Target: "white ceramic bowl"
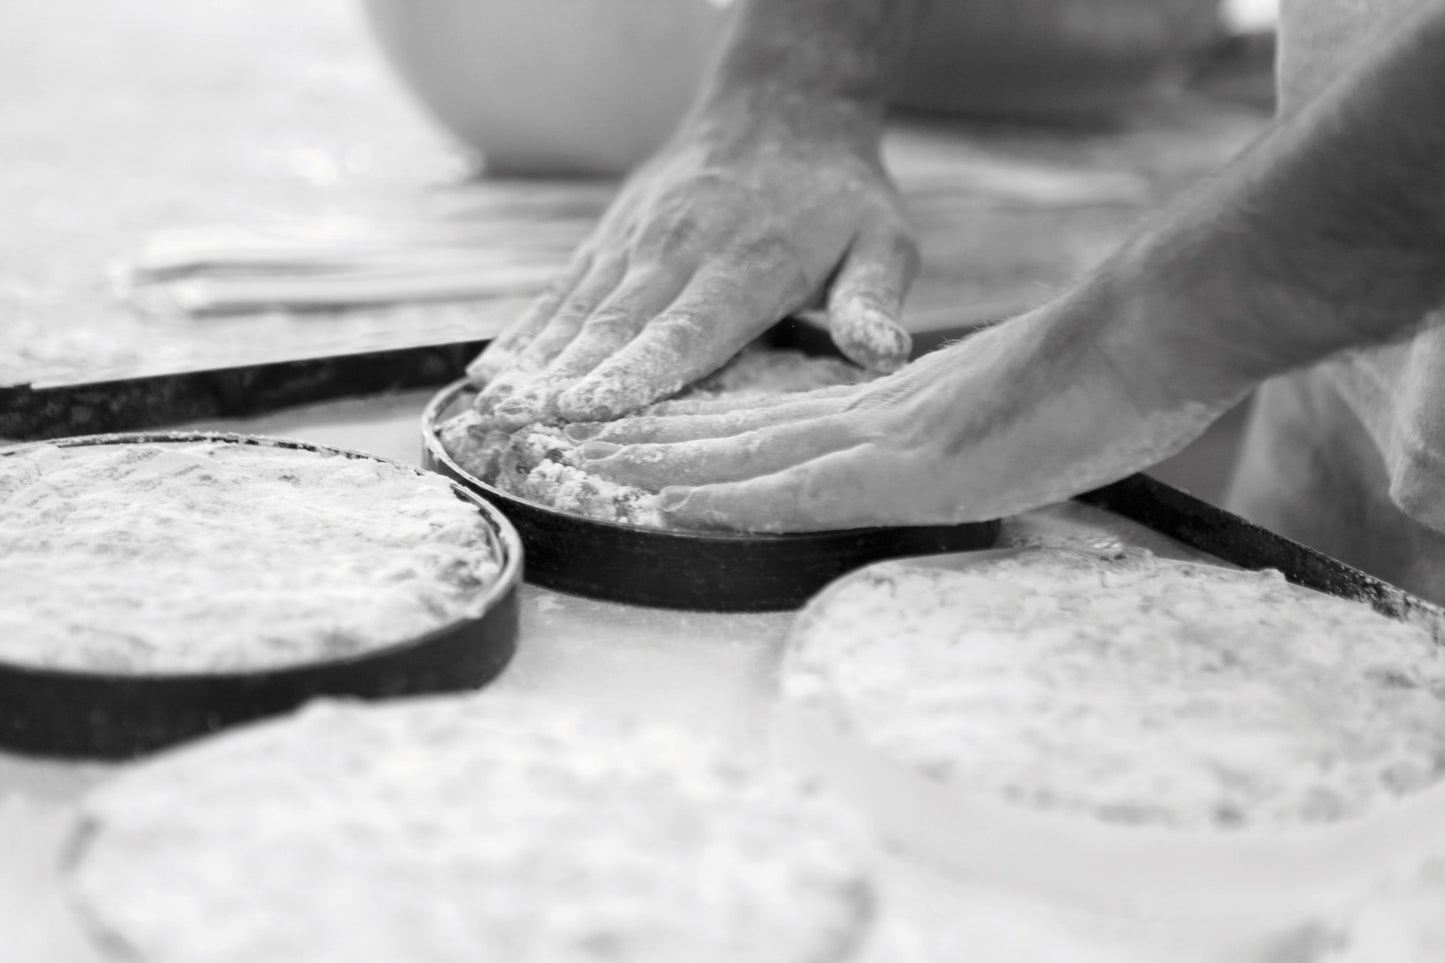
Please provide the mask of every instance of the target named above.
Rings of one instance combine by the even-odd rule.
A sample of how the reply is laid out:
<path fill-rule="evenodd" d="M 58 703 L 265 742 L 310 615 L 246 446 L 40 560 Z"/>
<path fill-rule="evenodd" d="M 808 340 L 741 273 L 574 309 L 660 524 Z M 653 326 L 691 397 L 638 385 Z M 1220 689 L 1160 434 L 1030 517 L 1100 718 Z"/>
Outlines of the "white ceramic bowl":
<path fill-rule="evenodd" d="M 422 106 L 459 139 L 484 153 L 488 172 L 501 175 L 618 174 L 630 169 L 662 145 L 686 110 L 724 32 L 732 0 L 362 0 L 383 53 Z M 958 114 L 1025 116 L 1108 110 L 1147 96 L 1169 81 L 1218 30 L 1218 0 L 935 0 L 902 76 L 899 105 Z"/>
<path fill-rule="evenodd" d="M 383 52 L 416 98 L 452 135 L 483 152 L 488 172 L 496 174 L 617 174 L 631 168 L 661 146 L 689 105 L 725 22 L 727 0 L 362 0 Z"/>

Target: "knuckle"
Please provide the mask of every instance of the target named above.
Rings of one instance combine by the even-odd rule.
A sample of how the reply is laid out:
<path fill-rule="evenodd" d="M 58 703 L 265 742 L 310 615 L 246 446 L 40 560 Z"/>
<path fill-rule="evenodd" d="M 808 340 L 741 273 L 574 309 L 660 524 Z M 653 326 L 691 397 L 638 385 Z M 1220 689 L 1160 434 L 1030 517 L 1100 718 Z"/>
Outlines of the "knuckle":
<path fill-rule="evenodd" d="M 715 166 L 701 166 L 691 170 L 683 177 L 670 184 L 664 190 L 661 196 L 673 198 L 683 205 L 692 205 L 700 198 L 730 194 L 735 188 L 735 177 L 722 168 Z"/>
<path fill-rule="evenodd" d="M 767 232 L 744 242 L 737 248 L 737 256 L 743 262 L 763 268 L 795 267 L 800 265 L 801 259 L 795 245 L 779 232 Z"/>
<path fill-rule="evenodd" d="M 555 277 L 546 285 L 533 302 L 533 306 L 554 305 L 562 299 L 569 292 L 576 282 L 578 272 L 570 270 Z"/>
<path fill-rule="evenodd" d="M 706 231 L 702 222 L 688 212 L 678 212 L 674 215 L 648 221 L 639 228 L 635 242 L 636 247 L 641 251 L 660 256 L 690 250 L 700 244 Z"/>
<path fill-rule="evenodd" d="M 630 334 L 635 326 L 634 313 L 622 307 L 599 309 L 586 319 L 586 328 L 590 334 L 609 338 Z"/>
<path fill-rule="evenodd" d="M 892 419 L 874 412 L 868 416 L 856 419 L 852 423 L 848 446 L 866 450 L 870 457 L 883 457 L 887 453 L 907 447 L 909 439 L 914 433 L 914 427 L 905 419 Z"/>
<path fill-rule="evenodd" d="M 560 327 L 567 329 L 574 329 L 593 313 L 601 300 L 600 296 L 590 295 L 572 297 L 559 305 L 553 316 L 553 322 L 549 327 L 549 332 L 553 329 Z"/>
<path fill-rule="evenodd" d="M 777 293 L 790 302 L 797 302 L 818 289 L 823 279 L 820 273 L 809 271 L 802 253 L 794 243 L 780 234 L 770 233 L 749 240 L 737 247 L 733 259 L 739 273 L 762 282 L 769 293 Z M 797 306 L 791 303 L 787 307 Z"/>
<path fill-rule="evenodd" d="M 706 317 L 698 311 L 690 309 L 680 309 L 674 311 L 670 311 L 659 318 L 651 327 L 659 339 L 681 345 L 699 338 L 709 327 Z"/>
<path fill-rule="evenodd" d="M 822 470 L 813 462 L 800 467 L 793 482 L 794 496 L 799 514 L 805 519 L 813 521 L 823 520 L 835 513 L 831 509 L 848 496 L 839 481 L 829 473 Z"/>

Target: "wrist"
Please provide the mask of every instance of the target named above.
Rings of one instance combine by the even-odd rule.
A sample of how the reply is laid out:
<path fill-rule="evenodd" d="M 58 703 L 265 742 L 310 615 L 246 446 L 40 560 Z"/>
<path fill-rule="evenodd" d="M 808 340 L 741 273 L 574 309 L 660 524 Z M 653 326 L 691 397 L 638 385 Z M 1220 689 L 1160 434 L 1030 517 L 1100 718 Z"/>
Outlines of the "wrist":
<path fill-rule="evenodd" d="M 882 104 L 870 104 L 802 89 L 772 79 L 762 78 L 716 86 L 700 98 L 678 129 L 678 140 L 714 144 L 776 144 L 795 151 L 817 147 L 831 151 L 844 150 L 867 157 L 877 157 L 882 134 L 883 114 Z"/>
<path fill-rule="evenodd" d="M 1214 406 L 1235 400 L 1265 379 L 1293 367 L 1267 341 L 1250 333 L 1259 305 L 1250 302 L 1256 295 L 1248 278 L 1216 257 L 1202 253 L 1197 245 L 1147 235 L 1124 246 L 1080 288 L 1078 312 L 1086 313 L 1094 341 L 1143 407 L 1161 411 L 1185 402 Z"/>
<path fill-rule="evenodd" d="M 884 112 L 915 34 L 927 0 L 740 0 L 731 27 L 685 124 L 695 130 L 750 131 L 765 136 L 782 136 L 841 144 L 876 153 Z"/>

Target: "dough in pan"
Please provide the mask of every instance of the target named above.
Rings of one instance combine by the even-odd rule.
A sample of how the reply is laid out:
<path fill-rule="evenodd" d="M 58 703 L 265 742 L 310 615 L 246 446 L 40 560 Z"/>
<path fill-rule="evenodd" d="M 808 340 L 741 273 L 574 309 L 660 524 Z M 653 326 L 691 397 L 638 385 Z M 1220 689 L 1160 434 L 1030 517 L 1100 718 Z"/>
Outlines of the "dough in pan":
<path fill-rule="evenodd" d="M 412 638 L 471 614 L 500 569 L 484 521 L 443 479 L 371 459 L 267 445 L 187 442 L 35 447 L 0 459 L 0 661 L 56 668 L 114 673 L 193 672 L 270 668 L 356 654 Z"/>
<path fill-rule="evenodd" d="M 438 436 L 447 452 L 474 477 L 525 500 L 597 520 L 654 528 L 668 527 L 657 506 L 656 493 L 607 481 L 583 470 L 575 454 L 577 444 L 563 436 L 561 425 L 535 423 L 510 433 L 498 430 L 484 417 L 471 409 L 438 426 Z M 872 375 L 839 359 L 808 356 L 796 351 L 754 348 L 744 351 L 727 366 L 678 395 L 683 398 L 751 394 L 764 396 L 867 381 Z"/>

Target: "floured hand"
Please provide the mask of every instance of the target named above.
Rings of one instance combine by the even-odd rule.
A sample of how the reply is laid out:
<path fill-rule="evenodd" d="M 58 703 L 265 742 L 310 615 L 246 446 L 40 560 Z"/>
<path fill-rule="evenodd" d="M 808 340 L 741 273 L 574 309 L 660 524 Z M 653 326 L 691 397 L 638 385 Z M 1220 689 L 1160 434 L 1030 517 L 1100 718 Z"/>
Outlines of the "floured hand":
<path fill-rule="evenodd" d="M 1445 3 L 1430 3 L 1369 47 L 1328 89 L 1280 121 L 1215 177 L 1179 199 L 1074 291 L 1039 309 L 861 388 L 727 411 L 691 408 L 598 430 L 587 467 L 600 474 L 663 490 L 663 506 L 675 522 L 771 531 L 974 520 L 1007 514 L 1072 495 L 1149 465 L 1177 450 L 1258 382 L 1350 349 L 1410 336 L 1445 300 L 1445 207 L 1439 203 L 1445 131 L 1438 105 L 1445 81 Z M 1391 160 L 1387 173 L 1362 180 L 1359 173 L 1381 156 Z"/>
<path fill-rule="evenodd" d="M 861 386 L 766 399 L 747 406 L 699 401 L 662 404 L 652 416 L 568 428 L 574 440 L 588 439 L 581 451 L 588 470 L 618 482 L 662 491 L 662 505 L 674 524 L 762 531 L 801 531 L 889 524 L 938 524 L 995 518 L 1050 503 L 1129 474 L 1180 449 L 1242 394 L 1244 383 L 1178 378 L 1168 343 L 1133 334 L 1086 291 L 1073 295 L 925 357 L 889 377 Z"/>
<path fill-rule="evenodd" d="M 894 371 L 907 361 L 911 340 L 897 323 L 903 299 L 917 269 L 917 253 L 894 190 L 871 147 L 847 138 L 807 135 L 787 130 L 714 132 L 684 137 L 637 172 L 558 282 L 472 364 L 468 375 L 487 385 L 477 404 L 509 428 L 540 420 L 598 420 L 616 417 L 667 395 L 714 370 L 769 326 L 799 309 L 825 304 L 835 342 L 847 357 L 875 371 Z"/>

